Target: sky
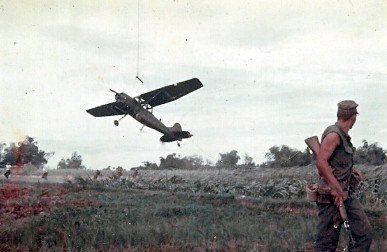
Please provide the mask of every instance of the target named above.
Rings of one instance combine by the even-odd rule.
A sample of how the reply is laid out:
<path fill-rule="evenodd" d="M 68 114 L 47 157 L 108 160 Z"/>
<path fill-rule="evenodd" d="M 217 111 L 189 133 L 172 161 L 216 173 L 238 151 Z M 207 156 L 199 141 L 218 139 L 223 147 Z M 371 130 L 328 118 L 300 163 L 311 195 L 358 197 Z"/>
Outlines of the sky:
<path fill-rule="evenodd" d="M 224 0 L 131 0 L 94 1 L 84 0 L 73 1 L 51 0 L 0 0 L 0 143 L 20 142 L 27 136 L 34 137 L 40 149 L 56 153 L 49 159 L 48 168 L 54 168 L 62 158 L 69 158 L 74 151 L 82 156 L 83 164 L 90 169 L 121 166 L 126 169 L 138 166 L 146 161 L 159 164 L 160 158 L 175 153 L 181 157 L 197 155 L 214 164 L 220 157 L 219 153 L 237 150 L 242 162 L 246 153 L 257 163 L 262 163 L 270 147 L 285 145 L 303 151 L 306 147 L 304 139 L 313 135 L 320 136 L 325 128 L 336 121 L 337 103 L 343 100 L 355 100 L 359 105 L 358 121 L 350 132 L 354 145 L 360 147 L 363 139 L 387 149 L 387 82 L 387 1 L 325 0 L 307 1 L 281 0 L 248 0 L 244 1 Z M 115 100 L 110 88 L 133 97 L 160 87 L 198 77 L 205 87 L 175 101 L 154 108 L 153 114 L 169 127 L 178 122 L 195 136 L 182 141 L 180 148 L 176 143 L 160 143 L 161 134 L 149 128 L 140 131 L 142 125 L 130 117 L 123 119 L 117 128 L 112 122 L 120 117 L 94 118 L 86 110 Z M 135 79 L 137 74 L 144 82 Z"/>

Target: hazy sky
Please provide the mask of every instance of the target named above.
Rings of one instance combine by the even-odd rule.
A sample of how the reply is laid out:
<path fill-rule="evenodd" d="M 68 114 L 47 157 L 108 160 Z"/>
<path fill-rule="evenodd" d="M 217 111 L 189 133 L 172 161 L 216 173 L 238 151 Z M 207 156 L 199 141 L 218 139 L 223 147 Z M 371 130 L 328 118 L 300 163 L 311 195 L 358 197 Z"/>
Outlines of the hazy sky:
<path fill-rule="evenodd" d="M 99 169 L 109 166 L 135 167 L 146 161 L 159 163 L 159 157 L 174 153 L 182 157 L 196 154 L 215 163 L 220 154 L 235 149 L 242 158 L 246 152 L 257 164 L 265 161 L 264 155 L 271 146 L 284 144 L 300 150 L 305 150 L 304 138 L 314 135 L 320 136 L 325 127 L 335 122 L 338 101 L 352 99 L 359 103 L 358 122 L 350 132 L 355 146 L 360 146 L 363 139 L 387 149 L 387 14 L 387 1 L 322 0 L 318 1 L 258 1 L 212 0 L 204 1 L 182 0 L 98 1 L 28 0 L 22 1 L 0 0 L 0 143 L 20 142 L 26 135 L 35 137 L 41 150 L 56 152 L 47 165 L 54 169 L 61 158 L 68 158 L 75 151 L 82 155 L 86 168 Z M 153 113 L 169 127 L 178 122 L 195 136 L 183 141 L 180 148 L 174 143 L 160 144 L 161 134 L 148 128 L 140 132 L 141 124 L 129 117 L 125 118 L 117 128 L 112 122 L 120 117 L 96 118 L 85 112 L 86 109 L 114 101 L 114 95 L 109 89 L 124 92 L 133 97 L 160 87 L 193 78 L 200 78 L 204 87 L 176 101 L 155 108 Z M 144 84 L 135 79 L 138 70 Z"/>

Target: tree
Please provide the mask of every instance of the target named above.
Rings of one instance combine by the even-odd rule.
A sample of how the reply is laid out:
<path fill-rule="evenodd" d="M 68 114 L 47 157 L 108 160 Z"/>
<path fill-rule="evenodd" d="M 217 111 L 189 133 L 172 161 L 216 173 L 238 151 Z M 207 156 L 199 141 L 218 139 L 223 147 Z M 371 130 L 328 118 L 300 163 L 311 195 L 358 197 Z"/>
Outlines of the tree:
<path fill-rule="evenodd" d="M 263 166 L 275 168 L 284 167 L 304 166 L 310 164 L 311 160 L 311 154 L 307 147 L 304 152 L 298 151 L 300 150 L 293 149 L 285 145 L 280 146 L 274 146 L 269 149 L 269 152 L 266 153 L 265 156 L 268 160 Z"/>
<path fill-rule="evenodd" d="M 168 154 L 166 158 L 160 157 L 160 163 L 159 168 L 162 169 L 178 169 L 183 167 L 184 166 L 184 162 L 175 154 L 177 153 L 172 153 L 174 154 Z"/>
<path fill-rule="evenodd" d="M 86 167 L 82 165 L 82 156 L 77 153 L 78 152 L 73 152 L 71 158 L 67 158 L 66 160 L 63 158 L 60 160 L 57 166 L 57 169 L 85 169 Z"/>
<path fill-rule="evenodd" d="M 67 169 L 67 167 L 66 162 L 64 158 L 62 158 L 59 162 L 57 166 L 57 169 Z"/>
<path fill-rule="evenodd" d="M 192 169 L 197 169 L 203 166 L 204 164 L 203 158 L 201 156 L 195 155 L 191 155 L 193 156 L 185 157 L 184 158 L 185 162 L 186 161 L 187 166 L 188 166 Z"/>
<path fill-rule="evenodd" d="M 4 163 L 9 163 L 13 165 L 17 164 L 16 163 L 17 158 L 18 154 L 18 148 L 15 143 L 10 143 L 9 147 L 5 148 L 4 159 Z"/>
<path fill-rule="evenodd" d="M 221 158 L 217 161 L 216 166 L 227 166 L 229 167 L 236 166 L 238 161 L 239 161 L 240 157 L 238 154 L 238 151 L 234 150 L 232 150 L 228 153 L 219 153 L 220 157 Z"/>
<path fill-rule="evenodd" d="M 24 141 L 19 142 L 18 145 L 11 143 L 9 147 L 4 149 L 4 161 L 5 163 L 9 162 L 11 164 L 21 166 L 26 164 L 30 164 L 39 167 L 47 163 L 48 159 L 55 153 L 53 152 L 47 153 L 37 147 L 38 142 L 32 137 L 27 136 Z"/>
<path fill-rule="evenodd" d="M 160 163 L 159 168 L 162 169 L 185 169 L 189 170 L 193 169 L 197 169 L 203 166 L 203 161 L 202 157 L 195 155 L 181 158 L 174 153 L 173 154 L 169 154 L 166 158 L 160 157 Z"/>
<path fill-rule="evenodd" d="M 381 165 L 385 163 L 386 159 L 386 152 L 380 147 L 379 147 L 377 143 L 374 143 L 369 145 L 367 141 L 365 140 L 362 141 L 363 145 L 357 149 L 354 155 L 354 162 L 357 164 Z"/>
<path fill-rule="evenodd" d="M 143 169 L 147 169 L 151 170 L 159 168 L 158 167 L 156 163 L 152 163 L 147 161 L 144 161 L 142 166 L 139 168 Z"/>
<path fill-rule="evenodd" d="M 6 144 L 4 143 L 0 143 L 0 167 L 4 167 L 5 163 L 4 165 L 4 155 L 3 150 L 5 145 L 6 147 Z"/>
<path fill-rule="evenodd" d="M 255 166 L 255 161 L 254 163 L 253 158 L 246 153 L 245 152 L 244 161 L 244 165 L 247 166 L 251 167 Z"/>

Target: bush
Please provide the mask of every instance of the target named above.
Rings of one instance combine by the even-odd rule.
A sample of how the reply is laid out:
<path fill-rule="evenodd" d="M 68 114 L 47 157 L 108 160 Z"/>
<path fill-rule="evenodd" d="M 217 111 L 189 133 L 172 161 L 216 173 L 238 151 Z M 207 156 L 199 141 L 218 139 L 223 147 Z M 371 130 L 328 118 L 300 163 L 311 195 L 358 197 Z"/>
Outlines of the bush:
<path fill-rule="evenodd" d="M 269 152 L 264 155 L 269 160 L 261 166 L 266 167 L 273 168 L 286 167 L 305 166 L 310 164 L 312 159 L 312 155 L 307 147 L 304 152 L 298 151 L 300 150 L 293 149 L 285 145 L 280 146 L 274 146 L 269 149 Z"/>
<path fill-rule="evenodd" d="M 203 161 L 202 157 L 195 155 L 181 158 L 174 153 L 169 155 L 166 158 L 160 157 L 160 164 L 158 168 L 161 169 L 189 169 L 187 170 L 193 169 L 197 169 L 203 166 Z M 148 162 L 144 162 L 144 165 L 154 169 L 155 165 Z"/>
<path fill-rule="evenodd" d="M 73 152 L 71 158 L 67 158 L 66 161 L 63 157 L 61 160 L 58 164 L 57 167 L 57 169 L 85 169 L 85 166 L 82 165 L 82 156 L 77 154 L 77 152 Z"/>
<path fill-rule="evenodd" d="M 0 153 L 4 147 L 4 153 L 2 153 L 0 157 L 2 162 L 20 166 L 27 164 L 37 167 L 43 166 L 54 153 L 53 151 L 48 153 L 38 148 L 38 142 L 32 137 L 26 136 L 25 139 L 17 144 L 13 143 L 10 143 L 9 147 L 5 147 L 5 144 L 0 144 Z"/>
<path fill-rule="evenodd" d="M 228 153 L 219 153 L 220 157 L 221 158 L 217 161 L 216 166 L 218 166 L 235 167 L 240 158 L 239 154 L 238 156 L 238 151 L 234 150 L 232 150 Z"/>
<path fill-rule="evenodd" d="M 354 157 L 354 162 L 357 164 L 381 165 L 385 163 L 386 157 L 386 152 L 376 143 L 369 145 L 367 141 L 363 139 L 363 145 L 356 150 Z"/>

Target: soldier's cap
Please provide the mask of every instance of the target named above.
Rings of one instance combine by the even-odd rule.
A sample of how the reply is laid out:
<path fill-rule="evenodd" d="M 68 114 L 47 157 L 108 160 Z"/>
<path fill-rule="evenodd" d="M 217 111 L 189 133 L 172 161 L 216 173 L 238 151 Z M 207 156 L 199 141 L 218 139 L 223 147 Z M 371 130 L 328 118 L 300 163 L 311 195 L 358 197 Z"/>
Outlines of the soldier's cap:
<path fill-rule="evenodd" d="M 354 115 L 354 114 L 358 114 L 357 109 L 358 104 L 352 100 L 345 100 L 338 103 L 338 107 L 337 116 L 342 118 L 347 119 Z"/>

